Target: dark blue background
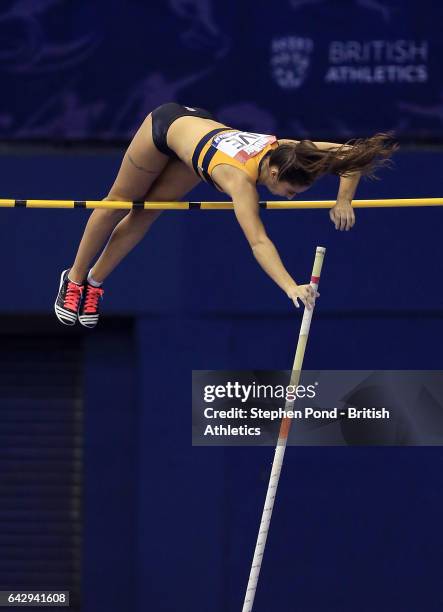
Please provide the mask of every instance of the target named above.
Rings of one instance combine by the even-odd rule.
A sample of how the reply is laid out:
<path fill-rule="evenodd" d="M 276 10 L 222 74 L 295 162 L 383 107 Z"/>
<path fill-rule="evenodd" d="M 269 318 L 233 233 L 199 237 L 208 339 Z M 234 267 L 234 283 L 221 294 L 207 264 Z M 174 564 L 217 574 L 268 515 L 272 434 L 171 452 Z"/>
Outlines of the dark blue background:
<path fill-rule="evenodd" d="M 272 460 L 271 448 L 191 448 L 191 369 L 286 369 L 292 365 L 301 315 L 258 267 L 231 211 L 165 212 L 145 240 L 106 281 L 103 321 L 94 333 L 84 331 L 85 413 L 85 481 L 83 573 L 83 612 L 229 612 L 241 609 Z M 209 108 L 227 124 L 286 137 L 341 140 L 394 128 L 400 141 L 442 140 L 442 5 L 426 0 L 304 0 L 221 2 L 202 0 L 61 2 L 57 0 L 5 0 L 0 7 L 0 140 L 12 142 L 128 141 L 146 114 L 161 103 L 172 101 Z M 439 448 L 288 448 L 254 610 L 289 612 L 434 612 L 441 611 L 442 510 L 442 454 Z M 315 369 L 443 369 L 442 208 L 356 210 L 357 224 L 350 233 L 336 232 L 325 210 L 263 212 L 263 219 L 288 268 L 299 283 L 308 281 L 317 244 L 328 248 L 304 367 Z M 71 263 L 89 213 L 83 210 L 0 210 L 0 240 L 3 258 L 0 315 L 51 315 L 60 272 Z M 123 153 L 88 149 L 19 150 L 3 148 L 0 167 L 3 198 L 101 199 L 109 191 Z M 426 82 L 325 83 L 331 42 L 379 42 L 406 41 L 427 44 L 426 68 Z M 384 171 L 378 183 L 361 182 L 357 198 L 441 197 L 442 152 L 401 149 L 393 171 Z M 305 195 L 310 199 L 334 199 L 338 180 L 327 177 Z M 390 60 L 372 58 L 349 65 L 373 71 Z M 203 186 L 192 192 L 192 199 L 225 198 Z M 274 67 L 282 65 L 288 89 L 275 77 Z M 123 315 L 134 320 L 131 330 L 119 324 Z"/>
<path fill-rule="evenodd" d="M 283 293 L 258 269 L 231 211 L 164 212 L 146 240 L 126 259 L 106 284 L 104 329 L 86 333 L 85 530 L 83 598 L 85 612 L 150 609 L 224 612 L 241 608 L 272 458 L 272 449 L 191 448 L 191 369 L 289 368 L 292 363 L 301 317 Z M 442 454 L 438 448 L 348 448 L 344 449 L 288 448 L 257 596 L 256 610 L 319 612 L 416 612 L 441 610 L 440 567 L 443 540 L 440 527 Z M 316 244 L 328 247 L 305 363 L 306 368 L 439 369 L 443 362 L 443 301 L 441 257 L 441 208 L 356 210 L 357 224 L 350 233 L 336 232 L 325 211 L 263 211 L 263 218 L 289 270 L 299 282 L 309 278 Z M 1 313 L 49 313 L 52 308 L 60 270 L 71 262 L 88 213 L 80 210 L 1 210 L 0 240 L 4 255 Z M 3 192 L 16 198 L 103 198 L 122 154 L 56 155 L 44 154 L 3 158 Z M 362 182 L 357 197 L 440 196 L 441 153 L 405 152 L 397 154 L 396 167 L 376 183 Z M 129 337 L 105 327 L 107 318 L 122 314 L 136 317 L 134 332 Z M 306 197 L 329 199 L 336 195 L 337 179 L 324 179 Z M 203 185 L 191 198 L 213 199 L 215 194 Z"/>

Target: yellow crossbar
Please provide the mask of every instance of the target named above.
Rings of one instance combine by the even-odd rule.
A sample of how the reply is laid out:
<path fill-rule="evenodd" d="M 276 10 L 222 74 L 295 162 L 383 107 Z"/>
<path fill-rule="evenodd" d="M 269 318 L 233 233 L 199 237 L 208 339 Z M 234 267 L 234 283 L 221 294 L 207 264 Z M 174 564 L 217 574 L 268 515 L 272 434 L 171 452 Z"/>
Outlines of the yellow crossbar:
<path fill-rule="evenodd" d="M 63 208 L 110 209 L 132 209 L 159 210 L 188 210 L 192 209 L 213 210 L 233 210 L 233 202 L 211 201 L 163 202 L 138 202 L 102 200 L 98 201 L 90 200 L 74 200 L 0 199 L 0 208 Z M 359 208 L 425 207 L 443 206 L 443 198 L 404 198 L 397 199 L 353 200 L 353 207 Z M 334 200 L 326 200 L 322 201 L 260 201 L 260 207 L 266 209 L 306 209 L 331 208 L 337 202 Z"/>

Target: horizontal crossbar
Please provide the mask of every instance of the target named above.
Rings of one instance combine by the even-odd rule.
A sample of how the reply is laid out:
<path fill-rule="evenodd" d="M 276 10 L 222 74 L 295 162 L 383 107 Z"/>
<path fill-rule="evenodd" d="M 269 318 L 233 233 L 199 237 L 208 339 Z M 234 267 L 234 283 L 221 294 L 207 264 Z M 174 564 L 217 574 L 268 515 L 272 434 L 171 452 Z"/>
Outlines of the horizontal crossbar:
<path fill-rule="evenodd" d="M 157 210 L 191 210 L 195 209 L 208 210 L 233 210 L 233 202 L 201 201 L 173 202 L 140 202 L 101 200 L 97 201 L 91 200 L 72 200 L 0 199 L 0 208 L 12 208 L 16 207 L 35 208 L 75 208 L 98 209 L 134 209 Z M 353 200 L 353 208 L 378 208 L 443 206 L 443 198 L 416 198 L 412 199 L 393 199 Z M 335 205 L 336 200 L 326 200 L 322 201 L 260 201 L 260 207 L 264 209 L 305 209 L 330 208 Z"/>

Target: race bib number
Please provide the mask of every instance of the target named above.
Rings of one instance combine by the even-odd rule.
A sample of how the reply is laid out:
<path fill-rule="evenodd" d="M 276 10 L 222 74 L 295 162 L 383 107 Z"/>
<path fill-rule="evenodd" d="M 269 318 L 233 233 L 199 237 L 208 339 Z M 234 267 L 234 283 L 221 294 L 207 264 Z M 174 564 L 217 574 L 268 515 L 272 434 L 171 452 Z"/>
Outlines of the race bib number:
<path fill-rule="evenodd" d="M 246 132 L 234 131 L 232 132 L 226 132 L 215 136 L 212 142 L 212 146 L 240 162 L 245 163 L 250 159 L 258 154 L 267 146 L 277 140 L 276 136 Z"/>

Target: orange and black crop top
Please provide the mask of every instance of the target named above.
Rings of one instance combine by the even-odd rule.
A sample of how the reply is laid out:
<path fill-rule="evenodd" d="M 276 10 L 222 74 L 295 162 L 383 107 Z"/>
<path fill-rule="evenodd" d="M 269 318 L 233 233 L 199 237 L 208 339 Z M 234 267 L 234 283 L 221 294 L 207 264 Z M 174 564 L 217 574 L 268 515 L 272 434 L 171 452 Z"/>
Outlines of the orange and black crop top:
<path fill-rule="evenodd" d="M 233 166 L 245 172 L 255 183 L 258 179 L 260 162 L 267 153 L 279 146 L 275 136 L 235 130 L 226 127 L 215 129 L 209 132 L 200 140 L 195 149 L 192 158 L 193 167 L 198 176 L 214 187 L 217 187 L 211 177 L 212 172 L 217 165 L 224 164 Z"/>

